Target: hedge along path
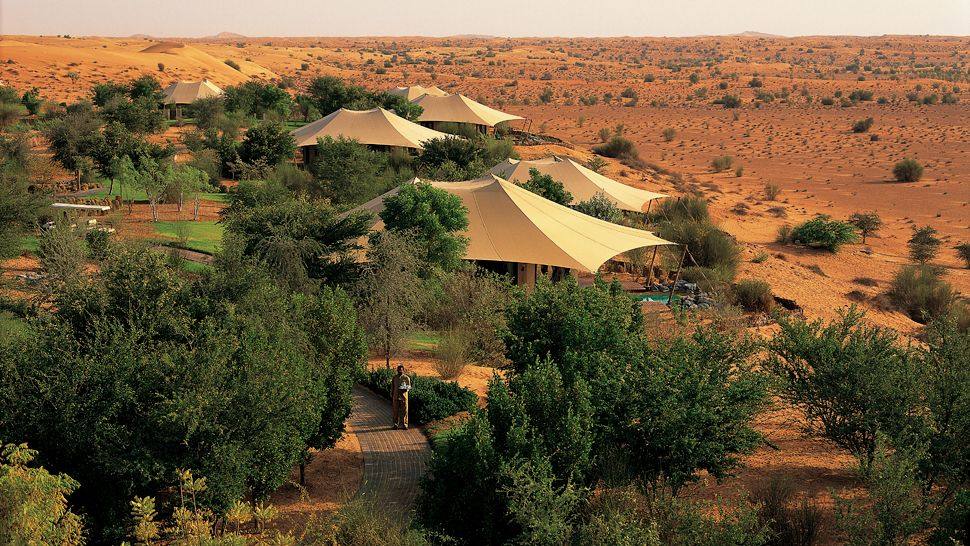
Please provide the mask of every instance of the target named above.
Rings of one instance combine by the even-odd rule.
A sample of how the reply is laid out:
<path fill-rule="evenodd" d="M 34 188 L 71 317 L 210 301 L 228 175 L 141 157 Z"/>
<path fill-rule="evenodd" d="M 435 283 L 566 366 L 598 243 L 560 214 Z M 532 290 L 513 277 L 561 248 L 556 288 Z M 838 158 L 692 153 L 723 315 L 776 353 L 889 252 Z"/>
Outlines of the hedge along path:
<path fill-rule="evenodd" d="M 390 403 L 363 386 L 355 385 L 353 392 L 353 403 L 349 422 L 351 430 L 357 435 L 363 456 L 364 466 L 362 482 L 356 496 L 372 502 L 379 508 L 384 509 L 406 518 L 412 513 L 419 490 L 419 482 L 426 469 L 431 447 L 424 435 L 413 426 L 407 430 L 393 430 Z"/>

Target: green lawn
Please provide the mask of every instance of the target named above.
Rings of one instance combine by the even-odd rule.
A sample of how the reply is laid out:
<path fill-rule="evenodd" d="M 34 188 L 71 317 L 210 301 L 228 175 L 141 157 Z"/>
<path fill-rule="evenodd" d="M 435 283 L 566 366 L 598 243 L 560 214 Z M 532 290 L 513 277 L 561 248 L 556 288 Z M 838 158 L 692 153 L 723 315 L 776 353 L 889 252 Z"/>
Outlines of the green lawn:
<path fill-rule="evenodd" d="M 192 261 L 188 260 L 183 260 L 181 263 L 181 268 L 185 271 L 191 273 L 200 274 L 214 270 L 212 266 L 207 264 Z"/>
<path fill-rule="evenodd" d="M 110 183 L 106 182 L 101 188 L 90 194 L 90 197 L 99 198 L 113 197 L 120 194 L 124 200 L 132 199 L 137 202 L 148 202 L 147 194 L 142 190 L 138 189 L 124 188 L 123 194 L 121 185 L 115 184 L 112 189 Z M 226 193 L 212 192 L 203 192 L 201 195 L 202 199 L 211 201 L 222 202 L 226 202 L 228 197 Z M 184 206 L 191 211 L 193 198 L 186 196 Z"/>
<path fill-rule="evenodd" d="M 185 239 L 184 247 L 188 249 L 209 254 L 215 254 L 220 247 L 224 226 L 213 221 L 164 221 L 153 223 L 155 230 L 167 243 L 178 243 L 181 239 Z"/>
<path fill-rule="evenodd" d="M 290 130 L 299 128 L 307 125 L 307 122 L 299 121 L 286 121 L 284 124 L 285 127 Z"/>
<path fill-rule="evenodd" d="M 20 238 L 19 242 L 19 246 L 18 253 L 29 252 L 35 254 L 37 253 L 39 246 L 39 240 L 37 236 L 33 235 L 25 235 Z"/>
<path fill-rule="evenodd" d="M 440 341 L 440 333 L 433 331 L 414 331 L 409 337 L 406 342 L 406 347 L 410 350 L 419 350 L 432 351 L 437 348 Z"/>

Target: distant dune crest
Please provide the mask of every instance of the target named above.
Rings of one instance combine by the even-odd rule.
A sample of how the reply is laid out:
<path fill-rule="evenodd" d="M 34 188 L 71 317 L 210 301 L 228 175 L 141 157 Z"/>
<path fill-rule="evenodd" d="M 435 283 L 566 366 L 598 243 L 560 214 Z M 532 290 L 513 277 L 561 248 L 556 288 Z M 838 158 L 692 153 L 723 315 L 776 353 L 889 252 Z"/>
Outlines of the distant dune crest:
<path fill-rule="evenodd" d="M 158 42 L 141 50 L 140 53 L 171 53 L 174 49 L 185 48 L 184 44 L 177 42 Z"/>

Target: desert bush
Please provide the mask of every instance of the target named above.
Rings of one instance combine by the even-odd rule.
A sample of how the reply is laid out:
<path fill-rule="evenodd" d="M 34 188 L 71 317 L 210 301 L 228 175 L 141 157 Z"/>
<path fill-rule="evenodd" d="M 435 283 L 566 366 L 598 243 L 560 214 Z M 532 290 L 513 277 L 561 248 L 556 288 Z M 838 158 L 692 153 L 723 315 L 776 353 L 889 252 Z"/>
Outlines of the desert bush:
<path fill-rule="evenodd" d="M 443 334 L 435 350 L 434 368 L 443 379 L 455 379 L 461 374 L 471 357 L 471 342 L 467 333 L 458 329 L 452 329 Z"/>
<path fill-rule="evenodd" d="M 923 264 L 935 258 L 943 241 L 937 235 L 938 232 L 930 226 L 914 226 L 912 235 L 907 243 L 911 259 L 915 262 Z"/>
<path fill-rule="evenodd" d="M 766 200 L 772 201 L 776 200 L 781 192 L 781 188 L 777 185 L 772 183 L 767 183 L 764 187 L 764 195 Z"/>
<path fill-rule="evenodd" d="M 956 298 L 956 293 L 950 285 L 942 279 L 939 271 L 931 266 L 919 265 L 910 265 L 902 268 L 895 274 L 890 286 L 889 295 L 894 304 L 914 320 L 923 323 L 945 315 Z"/>
<path fill-rule="evenodd" d="M 735 172 L 735 177 L 739 177 L 743 176 L 744 170 L 743 166 L 738 166 L 736 167 Z"/>
<path fill-rule="evenodd" d="M 709 222 L 711 218 L 708 208 L 708 203 L 704 198 L 697 196 L 686 196 L 678 200 L 676 199 L 664 199 L 659 202 L 650 217 L 652 223 L 674 222 L 684 220 L 700 222 Z"/>
<path fill-rule="evenodd" d="M 666 127 L 661 133 L 663 140 L 667 142 L 671 142 L 675 138 L 676 134 L 676 130 L 671 127 Z"/>
<path fill-rule="evenodd" d="M 849 217 L 848 221 L 858 229 L 862 236 L 862 243 L 865 244 L 867 236 L 879 230 L 882 226 L 882 221 L 878 214 L 874 211 L 862 213 L 854 213 Z"/>
<path fill-rule="evenodd" d="M 781 379 L 779 394 L 787 401 L 804 411 L 806 416 L 805 428 L 808 433 L 822 436 L 855 455 L 863 465 L 871 464 L 876 452 L 878 432 L 898 438 L 918 430 L 923 423 L 913 410 L 918 404 L 921 386 L 918 360 L 912 352 L 900 344 L 896 333 L 888 329 L 863 324 L 863 314 L 854 308 L 840 311 L 839 318 L 825 325 L 821 320 L 809 321 L 779 317 L 780 332 L 766 345 L 770 353 L 764 365 Z"/>
<path fill-rule="evenodd" d="M 851 130 L 855 133 L 865 133 L 870 129 L 874 122 L 872 117 L 865 118 L 867 119 L 856 121 L 853 125 Z"/>
<path fill-rule="evenodd" d="M 732 109 L 737 108 L 741 106 L 741 101 L 739 97 L 732 95 L 727 94 L 721 98 L 713 102 L 716 104 L 721 104 L 724 108 L 728 109 Z"/>
<path fill-rule="evenodd" d="M 546 199 L 565 206 L 571 204 L 573 200 L 572 194 L 566 190 L 561 182 L 554 179 L 551 175 L 543 174 L 537 169 L 531 168 L 529 171 L 530 176 L 529 180 L 523 183 L 516 183 L 521 187 Z"/>
<path fill-rule="evenodd" d="M 834 105 L 835 102 L 833 98 L 829 97 L 823 97 L 820 101 L 822 105 L 826 106 L 830 106 Z"/>
<path fill-rule="evenodd" d="M 688 258 L 687 264 L 696 263 L 697 267 L 703 268 L 708 271 L 700 271 L 694 272 L 700 275 L 706 275 L 716 279 L 729 281 L 733 278 L 740 260 L 740 249 L 735 241 L 730 235 L 709 222 L 705 221 L 675 221 L 662 224 L 658 231 L 661 237 L 687 247 L 693 262 Z"/>
<path fill-rule="evenodd" d="M 964 261 L 966 268 L 970 269 L 970 243 L 965 243 L 960 244 L 955 247 L 958 257 Z"/>
<path fill-rule="evenodd" d="M 734 298 L 737 304 L 747 311 L 752 312 L 770 312 L 773 308 L 775 304 L 770 285 L 766 282 L 761 280 L 746 279 L 738 282 L 733 289 Z"/>
<path fill-rule="evenodd" d="M 784 244 L 788 244 L 792 243 L 793 239 L 793 226 L 788 224 L 784 224 L 778 228 L 778 232 L 776 236 L 776 242 Z"/>
<path fill-rule="evenodd" d="M 409 394 L 409 420 L 412 424 L 421 425 L 442 419 L 473 408 L 478 397 L 470 390 L 457 384 L 426 376 L 422 376 L 409 372 L 412 379 L 412 388 Z M 369 373 L 366 384 L 374 392 L 390 400 L 392 379 L 396 372 L 392 369 L 378 368 Z"/>
<path fill-rule="evenodd" d="M 730 169 L 733 164 L 734 159 L 730 156 L 721 156 L 714 158 L 711 162 L 711 167 L 714 172 L 719 173 L 724 171 Z"/>
<path fill-rule="evenodd" d="M 638 157 L 638 152 L 632 141 L 620 135 L 613 135 L 609 140 L 600 145 L 593 147 L 594 153 L 607 157 L 623 159 L 628 158 L 634 158 Z"/>
<path fill-rule="evenodd" d="M 89 255 L 96 260 L 102 260 L 106 258 L 108 254 L 111 233 L 104 229 L 93 229 L 86 232 L 84 237 L 88 250 Z"/>
<path fill-rule="evenodd" d="M 854 242 L 858 239 L 855 228 L 852 224 L 832 219 L 826 215 L 819 215 L 812 219 L 795 226 L 791 232 L 792 242 L 805 245 L 810 247 L 823 249 L 832 252 L 837 252 L 842 245 Z"/>
<path fill-rule="evenodd" d="M 238 71 L 241 71 L 240 65 L 236 62 L 234 60 L 228 59 L 224 61 L 226 65 Z"/>
<path fill-rule="evenodd" d="M 913 159 L 909 158 L 905 158 L 894 165 L 893 170 L 893 174 L 898 182 L 916 182 L 922 177 L 924 169 L 920 163 Z"/>
<path fill-rule="evenodd" d="M 756 493 L 753 500 L 759 505 L 759 519 L 769 532 L 766 546 L 811 546 L 818 541 L 823 525 L 821 509 L 815 503 L 804 498 L 797 505 L 794 500 L 795 492 L 794 484 L 788 479 L 774 476 Z"/>
<path fill-rule="evenodd" d="M 371 500 L 363 498 L 357 498 L 345 504 L 336 512 L 328 516 L 311 518 L 303 535 L 299 537 L 301 544 L 337 545 L 346 546 L 428 546 L 432 543 L 422 531 L 410 525 L 408 520 L 395 514 Z"/>
<path fill-rule="evenodd" d="M 763 86 L 763 82 L 760 78 L 754 77 L 748 82 L 748 86 L 752 88 L 759 88 Z"/>
<path fill-rule="evenodd" d="M 937 527 L 932 534 L 929 541 L 934 546 L 950 546 L 956 544 L 967 544 L 970 539 L 970 490 L 964 490 L 957 493 L 952 503 L 944 509 L 940 516 Z"/>
<path fill-rule="evenodd" d="M 600 173 L 607 166 L 607 162 L 601 158 L 597 156 L 593 156 L 586 162 L 585 166 L 591 170 L 595 172 Z"/>

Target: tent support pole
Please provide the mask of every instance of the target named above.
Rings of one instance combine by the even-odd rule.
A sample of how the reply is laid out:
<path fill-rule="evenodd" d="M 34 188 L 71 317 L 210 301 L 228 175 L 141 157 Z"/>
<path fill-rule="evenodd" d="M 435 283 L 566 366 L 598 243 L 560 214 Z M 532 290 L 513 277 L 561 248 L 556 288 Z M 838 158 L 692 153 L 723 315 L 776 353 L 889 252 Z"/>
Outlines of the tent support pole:
<path fill-rule="evenodd" d="M 651 199 L 652 200 L 648 201 L 648 207 L 645 214 L 648 215 L 650 214 L 651 209 L 653 200 Z"/>
<path fill-rule="evenodd" d="M 645 283 L 648 289 L 652 280 L 652 276 L 654 265 L 658 250 L 659 246 L 654 246 L 654 248 L 651 259 L 647 274 L 646 282 Z"/>
<path fill-rule="evenodd" d="M 676 286 L 679 280 L 682 266 L 687 252 L 687 247 L 685 246 L 676 272 L 674 281 L 670 289 L 667 303 L 668 307 L 671 305 L 673 293 Z"/>

